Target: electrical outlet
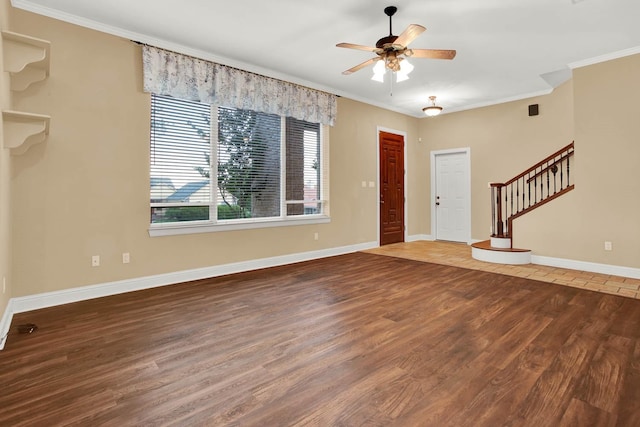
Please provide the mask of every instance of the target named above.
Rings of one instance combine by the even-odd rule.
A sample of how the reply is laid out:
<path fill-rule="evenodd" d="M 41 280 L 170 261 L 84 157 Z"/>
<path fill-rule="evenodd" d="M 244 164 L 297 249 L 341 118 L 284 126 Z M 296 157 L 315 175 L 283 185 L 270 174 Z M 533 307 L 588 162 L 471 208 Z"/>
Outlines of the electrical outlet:
<path fill-rule="evenodd" d="M 98 255 L 94 255 L 91 260 L 91 264 L 93 267 L 97 267 L 100 266 L 100 256 Z"/>
<path fill-rule="evenodd" d="M 130 263 L 130 254 L 127 252 L 122 254 L 122 262 L 125 264 Z"/>
<path fill-rule="evenodd" d="M 319 239 L 319 235 L 316 231 L 316 233 L 314 233 L 314 240 L 318 240 Z"/>
<path fill-rule="evenodd" d="M 607 251 L 612 251 L 612 242 L 608 241 L 605 241 L 604 244 L 604 250 Z"/>

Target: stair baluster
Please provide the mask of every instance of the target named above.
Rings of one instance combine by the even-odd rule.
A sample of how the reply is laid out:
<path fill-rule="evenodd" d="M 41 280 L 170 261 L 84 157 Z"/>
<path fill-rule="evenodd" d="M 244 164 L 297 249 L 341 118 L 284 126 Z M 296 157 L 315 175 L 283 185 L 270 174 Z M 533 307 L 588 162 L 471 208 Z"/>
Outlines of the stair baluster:
<path fill-rule="evenodd" d="M 574 142 L 568 145 L 510 180 L 505 183 L 491 183 L 491 216 L 492 224 L 491 229 L 492 237 L 499 237 L 512 238 L 513 234 L 512 225 L 513 220 L 538 207 L 574 188 L 573 184 L 570 179 L 570 159 L 574 153 Z M 560 170 L 560 181 L 558 190 L 557 174 Z M 520 206 L 520 197 L 522 197 L 522 206 Z M 545 174 L 546 176 L 546 191 L 545 188 Z M 551 191 L 553 183 L 553 192 Z"/>

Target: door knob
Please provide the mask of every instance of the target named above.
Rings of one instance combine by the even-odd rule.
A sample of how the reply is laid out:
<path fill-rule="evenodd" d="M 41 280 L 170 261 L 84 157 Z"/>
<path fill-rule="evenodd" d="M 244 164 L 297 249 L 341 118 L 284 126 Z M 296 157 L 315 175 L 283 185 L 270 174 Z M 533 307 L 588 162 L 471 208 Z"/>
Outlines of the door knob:
<path fill-rule="evenodd" d="M 440 203 L 438 202 L 434 203 L 437 205 L 435 206 L 439 206 Z"/>

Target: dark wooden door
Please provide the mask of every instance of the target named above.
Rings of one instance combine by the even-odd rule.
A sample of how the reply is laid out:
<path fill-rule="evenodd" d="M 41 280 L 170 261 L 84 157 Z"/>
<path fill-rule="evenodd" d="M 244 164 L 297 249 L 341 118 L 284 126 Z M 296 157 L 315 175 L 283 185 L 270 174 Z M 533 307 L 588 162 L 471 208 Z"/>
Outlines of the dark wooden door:
<path fill-rule="evenodd" d="M 380 216 L 380 245 L 404 242 L 404 136 L 385 132 L 380 132 L 379 136 L 380 158 L 380 198 L 379 202 Z"/>

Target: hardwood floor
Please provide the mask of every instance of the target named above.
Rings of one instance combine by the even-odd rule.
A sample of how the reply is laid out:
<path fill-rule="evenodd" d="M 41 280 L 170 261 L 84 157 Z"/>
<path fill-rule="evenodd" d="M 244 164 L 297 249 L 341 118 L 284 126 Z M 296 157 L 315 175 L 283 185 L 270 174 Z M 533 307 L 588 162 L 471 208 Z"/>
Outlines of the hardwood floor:
<path fill-rule="evenodd" d="M 102 298 L 15 315 L 5 350 L 0 352 L 0 426 L 52 426 L 56 425 L 109 426 L 221 426 L 363 426 L 640 426 L 640 300 L 505 275 L 367 253 L 353 254 Z M 33 322 L 40 328 L 32 334 L 19 334 L 15 325 Z"/>

